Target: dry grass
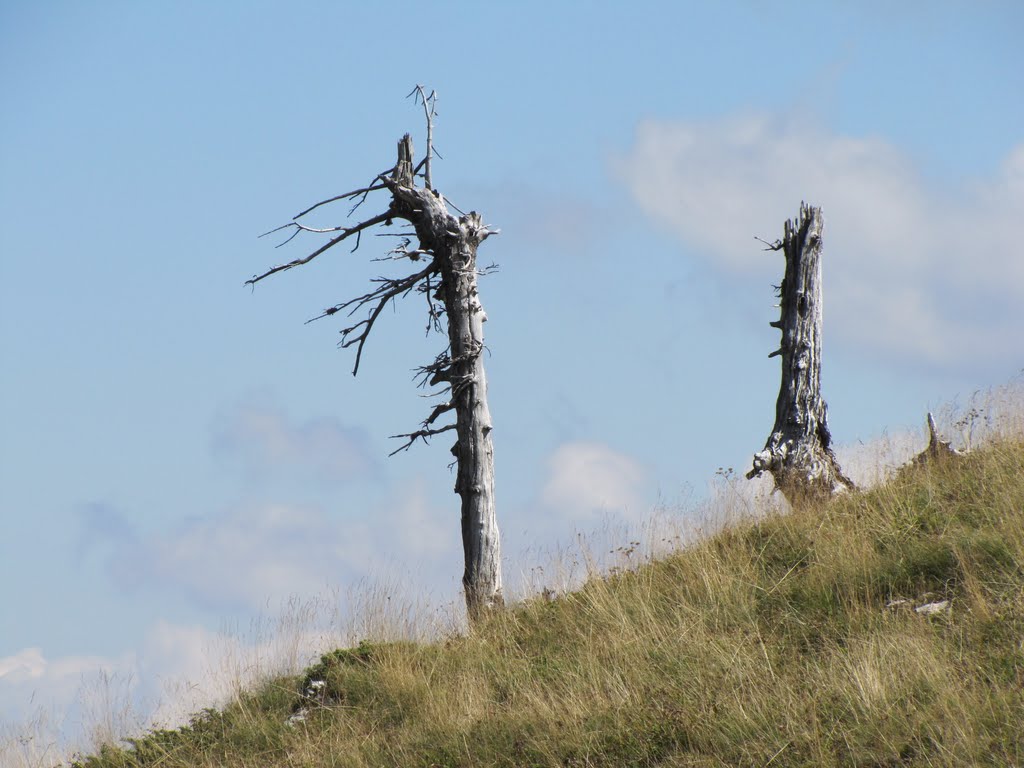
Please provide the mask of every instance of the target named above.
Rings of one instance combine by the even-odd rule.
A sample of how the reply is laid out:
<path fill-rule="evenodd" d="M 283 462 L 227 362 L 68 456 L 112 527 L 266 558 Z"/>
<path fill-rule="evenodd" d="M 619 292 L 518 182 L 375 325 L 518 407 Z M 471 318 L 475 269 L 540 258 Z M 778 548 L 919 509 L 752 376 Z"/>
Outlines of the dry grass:
<path fill-rule="evenodd" d="M 569 594 L 525 600 L 467 635 L 454 633 L 440 642 L 393 641 L 373 630 L 358 648 L 331 654 L 305 678 L 278 677 L 240 695 L 225 709 L 200 713 L 187 729 L 157 732 L 79 761 L 86 768 L 246 766 L 783 766 L 1024 765 L 1024 442 L 998 433 L 991 443 L 964 458 L 900 473 L 884 485 L 820 506 L 731 524 L 715 535 L 657 561 L 640 563 L 586 583 Z M 324 678 L 328 706 L 313 707 L 304 722 L 287 725 L 311 677 Z"/>

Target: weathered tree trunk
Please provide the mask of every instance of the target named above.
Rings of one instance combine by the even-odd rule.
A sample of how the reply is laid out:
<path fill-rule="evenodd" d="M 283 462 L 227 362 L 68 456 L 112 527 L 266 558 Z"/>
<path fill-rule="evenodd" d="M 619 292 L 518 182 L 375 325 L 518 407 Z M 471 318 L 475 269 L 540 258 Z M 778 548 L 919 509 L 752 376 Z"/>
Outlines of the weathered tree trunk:
<path fill-rule="evenodd" d="M 417 86 L 414 93 L 423 106 L 427 122 L 427 153 L 419 166 L 414 165 L 412 140 L 407 133 L 398 143 L 398 158 L 393 168 L 379 175 L 367 186 L 317 203 L 271 233 L 291 228 L 289 240 L 300 232 L 337 233 L 330 241 L 304 258 L 278 265 L 247 281 L 251 286 L 271 275 L 304 265 L 350 236 L 358 239 L 363 230 L 400 219 L 412 225 L 418 244 L 411 249 L 411 238 L 400 232 L 401 244 L 389 252 L 389 259 L 416 262 L 415 271 L 401 278 L 377 277 L 373 291 L 324 310 L 320 318 L 348 310 L 348 315 L 369 306 L 368 316 L 343 329 L 341 347 L 357 346 L 353 375 L 358 371 L 363 347 L 377 319 L 389 303 L 414 291 L 426 296 L 429 314 L 428 328 L 441 329 L 443 315 L 447 318 L 449 347 L 430 364 L 419 368 L 423 384 L 443 387 L 433 394 L 449 399 L 435 406 L 416 432 L 393 436 L 407 440 L 394 454 L 417 442 L 454 430 L 458 438 L 452 449 L 457 465 L 456 493 L 461 497 L 461 524 L 465 563 L 463 582 L 469 619 L 474 622 L 503 604 L 500 541 L 495 509 L 492 425 L 487 399 L 487 383 L 483 360 L 484 343 L 483 324 L 486 319 L 478 294 L 477 246 L 496 231 L 488 229 L 475 211 L 455 218 L 440 193 L 431 186 L 432 124 L 436 94 Z M 373 192 L 383 190 L 392 193 L 388 209 L 353 226 L 314 229 L 300 222 L 303 217 L 322 206 L 340 200 L 357 200 L 353 211 Z M 455 424 L 438 425 L 439 416 L 454 411 Z M 416 185 L 422 167 L 424 185 Z"/>
<path fill-rule="evenodd" d="M 770 324 L 783 332 L 780 347 L 768 357 L 781 356 L 782 375 L 774 426 L 763 451 L 754 455 L 752 469 L 746 477 L 753 478 L 765 471 L 772 473 L 777 488 L 793 503 L 799 500 L 827 498 L 842 488 L 852 488 L 853 484 L 842 472 L 830 447 L 831 437 L 827 423 L 827 407 L 820 390 L 822 306 L 821 289 L 821 262 L 823 219 L 821 209 L 801 203 L 799 220 L 786 222 L 783 240 L 772 246 L 772 250 L 783 250 L 786 260 L 785 275 L 779 290 L 781 318 Z"/>
<path fill-rule="evenodd" d="M 432 252 L 440 274 L 440 284 L 436 293 L 442 301 L 448 321 L 449 352 L 423 371 L 431 375 L 430 384 L 446 383 L 450 389 L 450 401 L 439 408 L 455 410 L 457 439 L 452 451 L 458 465 L 455 492 L 461 496 L 461 518 L 465 565 L 463 583 L 469 619 L 477 620 L 488 611 L 503 605 L 500 540 L 495 509 L 492 425 L 487 399 L 487 380 L 483 362 L 485 313 L 478 294 L 476 257 L 478 246 L 490 233 L 475 211 L 456 219 L 449 211 L 438 191 L 412 185 L 411 144 L 408 135 L 402 141 L 408 146 L 400 151 L 400 167 L 407 151 L 409 175 L 386 182 L 393 193 L 392 213 L 409 221 L 415 228 L 422 250 Z M 428 429 L 439 411 L 435 409 L 423 427 Z"/>
<path fill-rule="evenodd" d="M 461 518 L 465 563 L 463 582 L 469 615 L 472 620 L 502 604 L 499 531 L 495 512 L 492 425 L 487 399 L 487 383 L 483 360 L 484 340 L 482 327 L 487 318 L 478 297 L 476 269 L 476 252 L 483 226 L 479 216 L 473 211 L 459 220 L 460 237 L 442 267 L 442 285 L 445 297 L 452 362 L 450 375 L 458 438 L 453 450 L 458 466 L 455 490 L 461 497 Z"/>

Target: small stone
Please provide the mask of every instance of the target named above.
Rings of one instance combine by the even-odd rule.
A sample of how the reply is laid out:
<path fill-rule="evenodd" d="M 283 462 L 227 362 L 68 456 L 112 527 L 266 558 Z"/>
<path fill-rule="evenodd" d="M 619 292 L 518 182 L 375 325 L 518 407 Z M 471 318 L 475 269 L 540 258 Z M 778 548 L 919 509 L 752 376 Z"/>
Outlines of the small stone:
<path fill-rule="evenodd" d="M 949 611 L 950 603 L 947 599 L 940 601 L 923 604 L 914 609 L 916 613 L 924 615 L 934 615 Z"/>
<path fill-rule="evenodd" d="M 301 708 L 289 717 L 286 722 L 286 725 L 293 727 L 300 723 L 304 722 L 307 718 L 309 711 L 307 708 Z"/>

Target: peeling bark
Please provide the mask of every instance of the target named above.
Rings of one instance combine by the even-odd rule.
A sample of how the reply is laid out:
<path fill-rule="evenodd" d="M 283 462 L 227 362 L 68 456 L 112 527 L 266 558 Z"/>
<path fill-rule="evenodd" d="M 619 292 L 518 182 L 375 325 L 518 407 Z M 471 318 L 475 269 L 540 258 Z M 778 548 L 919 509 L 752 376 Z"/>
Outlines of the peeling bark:
<path fill-rule="evenodd" d="M 845 488 L 853 488 L 853 483 L 842 472 L 831 448 L 831 437 L 827 422 L 827 407 L 820 389 L 822 308 L 821 287 L 821 262 L 823 219 L 821 208 L 801 204 L 799 219 L 786 221 L 783 239 L 770 246 L 771 250 L 783 250 L 786 261 L 785 275 L 779 291 L 781 318 L 769 324 L 782 332 L 781 346 L 768 357 L 781 357 L 782 375 L 774 426 L 763 450 L 753 456 L 753 467 L 746 477 L 753 478 L 766 471 L 771 473 L 776 485 L 792 503 L 801 500 L 826 498 Z"/>

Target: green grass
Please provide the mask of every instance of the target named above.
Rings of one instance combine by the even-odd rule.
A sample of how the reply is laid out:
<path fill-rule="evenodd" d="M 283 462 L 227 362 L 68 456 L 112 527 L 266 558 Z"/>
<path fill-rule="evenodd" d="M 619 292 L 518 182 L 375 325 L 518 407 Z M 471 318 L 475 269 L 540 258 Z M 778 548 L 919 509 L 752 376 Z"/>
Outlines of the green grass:
<path fill-rule="evenodd" d="M 218 711 L 206 710 L 179 731 L 159 731 L 77 760 L 80 768 L 326 766 L 1024 766 L 1024 442 L 1003 440 L 951 461 L 906 470 L 885 485 L 819 506 L 740 523 L 669 557 L 589 581 L 576 591 L 553 599 L 538 596 L 493 617 L 470 634 L 435 643 L 371 643 L 329 655 L 303 676 L 270 680 Z M 324 679 L 324 707 L 314 707 L 304 722 L 287 725 L 311 679 Z M 949 609 L 927 616 L 914 608 L 945 600 Z"/>

